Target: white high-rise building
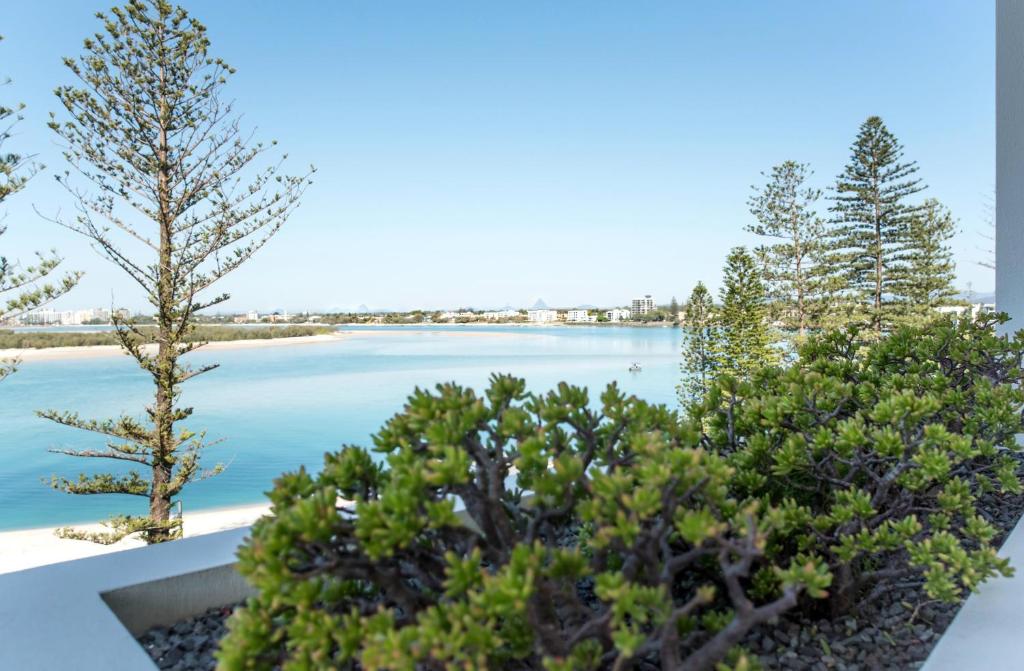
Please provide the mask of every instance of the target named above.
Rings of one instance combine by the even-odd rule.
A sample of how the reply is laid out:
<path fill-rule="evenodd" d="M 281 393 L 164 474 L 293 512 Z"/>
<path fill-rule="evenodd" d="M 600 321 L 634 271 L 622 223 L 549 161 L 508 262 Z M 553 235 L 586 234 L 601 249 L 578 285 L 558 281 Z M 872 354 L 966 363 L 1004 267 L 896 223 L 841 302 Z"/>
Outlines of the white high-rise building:
<path fill-rule="evenodd" d="M 35 325 L 54 325 L 60 323 L 60 313 L 50 308 L 40 308 L 22 315 L 21 320 L 22 324 Z"/>
<path fill-rule="evenodd" d="M 641 298 L 633 298 L 631 306 L 631 317 L 635 319 L 654 310 L 655 308 L 654 302 L 652 296 L 648 294 Z"/>
<path fill-rule="evenodd" d="M 548 323 L 557 321 L 558 317 L 558 313 L 556 310 L 542 309 L 538 309 L 536 310 L 529 310 L 527 314 L 529 322 L 542 323 Z"/>

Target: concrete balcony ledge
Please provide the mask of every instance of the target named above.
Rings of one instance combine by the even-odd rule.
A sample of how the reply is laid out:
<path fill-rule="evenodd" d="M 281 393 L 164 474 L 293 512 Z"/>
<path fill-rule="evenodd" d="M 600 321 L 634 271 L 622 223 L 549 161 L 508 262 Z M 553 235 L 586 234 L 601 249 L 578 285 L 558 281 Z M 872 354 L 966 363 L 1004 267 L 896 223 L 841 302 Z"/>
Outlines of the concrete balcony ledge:
<path fill-rule="evenodd" d="M 250 588 L 234 570 L 235 552 L 250 528 L 244 527 L 153 546 L 123 551 L 0 575 L 0 669 L 22 670 L 47 669 L 75 669 L 79 671 L 135 671 L 157 669 L 134 637 L 154 625 L 167 625 L 210 608 L 239 601 L 250 593 Z"/>

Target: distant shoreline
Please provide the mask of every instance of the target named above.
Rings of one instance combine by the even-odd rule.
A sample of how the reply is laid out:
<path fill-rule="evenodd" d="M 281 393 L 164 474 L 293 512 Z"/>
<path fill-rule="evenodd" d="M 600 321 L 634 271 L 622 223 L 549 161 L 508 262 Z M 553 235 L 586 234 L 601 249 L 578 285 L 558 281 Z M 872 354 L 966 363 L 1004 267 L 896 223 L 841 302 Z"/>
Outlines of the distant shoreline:
<path fill-rule="evenodd" d="M 318 335 L 215 341 L 205 344 L 199 351 L 222 351 L 243 349 L 321 344 L 338 341 L 354 336 L 385 335 L 388 330 L 405 333 L 437 334 L 453 327 L 465 327 L 482 330 L 475 333 L 467 331 L 448 331 L 447 335 L 458 337 L 496 336 L 509 336 L 512 334 L 496 332 L 489 333 L 485 331 L 500 327 L 512 327 L 533 330 L 596 326 L 612 328 L 676 328 L 672 323 L 603 323 L 581 324 L 560 322 L 556 323 L 477 323 L 451 324 L 429 323 L 407 324 L 380 324 L 348 323 L 324 325 L 340 329 L 332 333 Z M 119 345 L 82 345 L 39 348 L 0 349 L 0 359 L 18 359 L 24 362 L 87 359 L 111 357 L 125 354 Z M 146 345 L 147 350 L 155 350 L 155 345 Z M 362 327 L 346 331 L 350 327 Z"/>
<path fill-rule="evenodd" d="M 123 355 L 124 352 L 119 345 L 88 345 L 29 349 L 0 349 L 0 359 L 18 359 L 25 362 L 99 358 Z M 228 350 L 328 343 L 343 339 L 352 334 L 338 332 L 320 335 L 236 340 L 209 342 L 198 351 Z M 146 350 L 155 351 L 155 345 L 147 345 Z"/>

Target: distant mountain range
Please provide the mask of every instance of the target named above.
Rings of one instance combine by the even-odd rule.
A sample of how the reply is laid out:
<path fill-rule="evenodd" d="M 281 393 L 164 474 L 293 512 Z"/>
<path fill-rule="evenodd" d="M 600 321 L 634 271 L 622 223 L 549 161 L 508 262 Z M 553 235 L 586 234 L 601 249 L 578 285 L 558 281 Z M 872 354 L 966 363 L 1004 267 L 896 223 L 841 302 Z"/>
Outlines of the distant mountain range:
<path fill-rule="evenodd" d="M 531 309 L 536 309 L 534 310 L 543 309 L 547 309 L 548 306 L 543 299 L 539 298 L 534 304 Z"/>

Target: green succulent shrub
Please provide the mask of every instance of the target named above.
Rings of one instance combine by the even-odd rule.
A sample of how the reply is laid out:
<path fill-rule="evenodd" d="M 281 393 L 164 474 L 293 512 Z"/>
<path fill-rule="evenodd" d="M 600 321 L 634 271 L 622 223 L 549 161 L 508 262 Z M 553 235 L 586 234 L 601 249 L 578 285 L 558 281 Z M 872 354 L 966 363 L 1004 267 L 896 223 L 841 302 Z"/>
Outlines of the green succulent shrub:
<path fill-rule="evenodd" d="M 219 669 L 545 669 L 555 671 L 594 669 L 678 669 L 749 668 L 751 662 L 736 646 L 750 629 L 793 607 L 802 593 L 822 598 L 831 578 L 820 559 L 796 552 L 780 566 L 765 556 L 768 537 L 789 524 L 781 510 L 735 497 L 729 489 L 735 473 L 724 457 L 700 448 L 701 434 L 663 406 L 650 405 L 609 387 L 594 408 L 585 389 L 564 385 L 544 396 L 529 394 L 522 379 L 496 375 L 483 397 L 453 384 L 439 385 L 435 393 L 418 390 L 374 438 L 376 449 L 386 455 L 386 466 L 378 465 L 367 451 L 353 446 L 325 456 L 323 471 L 314 476 L 303 470 L 280 477 L 270 495 L 274 515 L 258 522 L 239 554 L 239 568 L 258 593 L 233 615 L 219 654 Z"/>
<path fill-rule="evenodd" d="M 1006 316 L 978 320 L 948 321 L 925 327 L 900 329 L 877 342 L 863 343 L 855 331 L 812 337 L 791 367 L 763 369 L 744 382 L 726 378 L 717 380 L 693 420 L 706 431 L 702 443 L 710 451 L 726 456 L 738 472 L 732 483 L 736 497 L 758 499 L 778 508 L 786 519 L 786 532 L 772 536 L 768 552 L 778 558 L 790 553 L 813 553 L 826 559 L 834 577 L 830 604 L 835 615 L 894 587 L 921 585 L 931 598 L 955 601 L 989 577 L 1012 572 L 991 542 L 998 531 L 976 504 L 980 496 L 1020 496 L 1016 435 L 1022 431 L 1021 414 L 1024 398 L 1021 388 L 1022 335 L 1001 338 L 994 329 Z"/>

